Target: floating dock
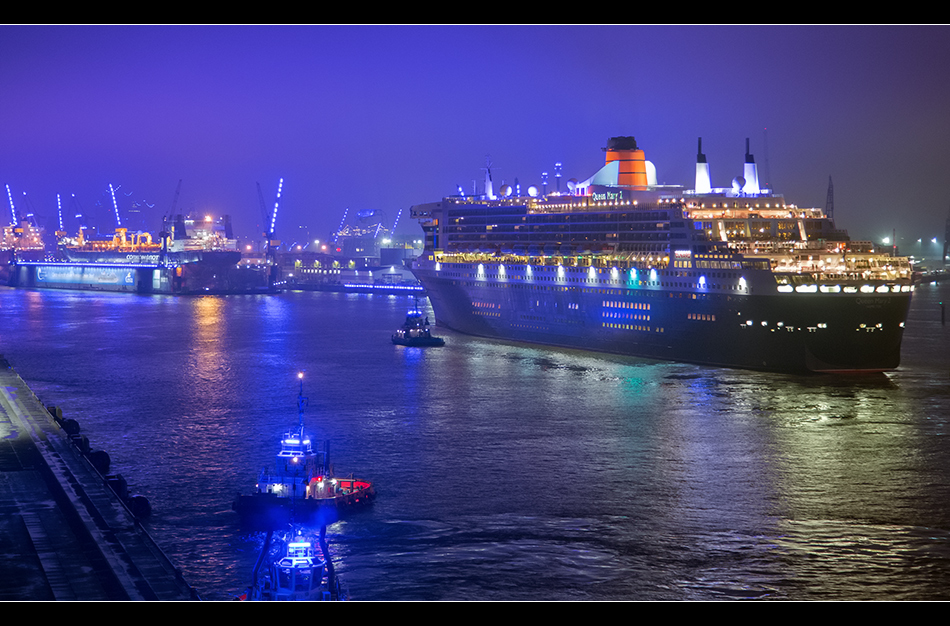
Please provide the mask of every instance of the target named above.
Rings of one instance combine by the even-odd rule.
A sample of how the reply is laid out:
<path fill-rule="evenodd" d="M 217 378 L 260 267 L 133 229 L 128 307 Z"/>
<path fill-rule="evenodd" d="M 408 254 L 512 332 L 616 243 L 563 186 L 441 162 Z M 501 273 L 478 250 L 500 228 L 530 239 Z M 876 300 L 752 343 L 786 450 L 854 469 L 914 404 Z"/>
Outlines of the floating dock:
<path fill-rule="evenodd" d="M 195 592 L 122 501 L 76 447 L 8 362 L 0 355 L 0 582 L 0 600 L 70 600 L 74 601 L 157 600 L 199 600 Z"/>

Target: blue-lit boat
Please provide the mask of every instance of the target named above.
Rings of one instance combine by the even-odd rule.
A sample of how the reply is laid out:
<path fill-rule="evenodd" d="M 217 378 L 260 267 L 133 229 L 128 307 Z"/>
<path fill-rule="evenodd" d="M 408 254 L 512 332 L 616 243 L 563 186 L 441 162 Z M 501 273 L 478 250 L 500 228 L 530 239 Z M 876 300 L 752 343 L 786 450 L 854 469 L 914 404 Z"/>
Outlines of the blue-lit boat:
<path fill-rule="evenodd" d="M 445 342 L 443 338 L 431 334 L 429 321 L 416 306 L 408 312 L 404 324 L 391 336 L 392 344 L 414 347 L 435 347 L 444 346 Z"/>
<path fill-rule="evenodd" d="M 303 424 L 303 412 L 308 400 L 302 394 L 302 376 L 298 404 L 299 419 L 297 426 L 283 435 L 274 466 L 264 468 L 259 475 L 256 492 L 250 495 L 237 494 L 232 507 L 248 525 L 270 529 L 293 523 L 324 525 L 336 521 L 344 511 L 361 508 L 371 503 L 375 497 L 375 491 L 371 482 L 350 475 L 346 477 L 335 476 L 329 463 L 328 442 L 324 442 L 323 450 L 315 450 Z"/>
<path fill-rule="evenodd" d="M 252 585 L 239 599 L 246 600 L 273 601 L 333 601 L 346 599 L 333 565 L 325 537 L 326 527 L 322 526 L 319 539 L 307 537 L 299 530 L 271 545 L 272 532 L 268 532 L 259 558 L 254 570 Z M 322 557 L 315 552 L 314 541 L 320 544 Z"/>

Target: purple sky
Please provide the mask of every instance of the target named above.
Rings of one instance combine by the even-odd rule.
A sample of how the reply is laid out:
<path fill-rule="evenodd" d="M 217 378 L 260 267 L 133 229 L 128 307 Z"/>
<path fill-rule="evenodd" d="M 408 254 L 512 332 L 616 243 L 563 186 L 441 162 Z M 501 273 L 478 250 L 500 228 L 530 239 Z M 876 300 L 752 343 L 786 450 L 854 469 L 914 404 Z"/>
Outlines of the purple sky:
<path fill-rule="evenodd" d="M 303 229 L 322 239 L 338 225 L 345 211 L 384 210 L 390 222 L 404 209 L 397 233 L 422 234 L 406 212 L 412 204 L 436 200 L 481 177 L 486 155 L 491 155 L 495 182 L 536 183 L 561 160 L 565 178 L 586 179 L 604 163 L 602 149 L 611 135 L 635 135 L 662 182 L 692 185 L 697 137 L 702 137 L 715 185 L 724 187 L 740 172 L 747 136 L 761 171 L 787 199 L 802 206 L 824 206 L 829 174 L 834 180 L 837 223 L 855 238 L 878 239 L 896 229 L 907 253 L 915 253 L 908 242 L 942 236 L 950 204 L 950 27 L 553 27 L 489 26 L 331 27 L 2 26 L 0 38 L 0 185 L 9 184 L 19 204 L 25 192 L 35 213 L 54 223 L 57 194 L 75 194 L 85 212 L 107 228 L 115 227 L 110 210 L 94 208 L 112 184 L 120 187 L 120 211 L 135 201 L 154 205 L 141 213 L 145 227 L 156 232 L 182 178 L 178 212 L 231 214 L 237 234 L 250 237 L 259 232 L 261 220 L 256 182 L 272 207 L 279 177 L 285 178 L 276 236 L 296 240 Z"/>

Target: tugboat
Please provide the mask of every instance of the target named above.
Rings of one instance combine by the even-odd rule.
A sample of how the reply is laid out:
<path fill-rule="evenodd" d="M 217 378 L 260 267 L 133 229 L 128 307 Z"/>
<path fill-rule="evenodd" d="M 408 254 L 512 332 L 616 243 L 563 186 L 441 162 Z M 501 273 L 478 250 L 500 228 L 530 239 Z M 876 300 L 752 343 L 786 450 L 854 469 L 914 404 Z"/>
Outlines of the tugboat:
<path fill-rule="evenodd" d="M 445 342 L 443 338 L 431 335 L 428 318 L 423 316 L 417 301 L 415 306 L 409 311 L 402 327 L 396 330 L 391 339 L 393 344 L 414 347 L 435 347 L 444 346 Z"/>
<path fill-rule="evenodd" d="M 268 532 L 252 576 L 252 584 L 238 599 L 264 601 L 295 601 L 300 600 L 333 601 L 346 599 L 333 566 L 326 540 L 326 527 L 322 525 L 319 540 L 323 559 L 315 553 L 312 540 L 308 540 L 301 532 L 292 532 L 272 548 L 271 543 L 273 531 Z M 266 559 L 270 559 L 267 568 L 261 573 L 262 566 Z"/>
<path fill-rule="evenodd" d="M 256 493 L 249 495 L 237 495 L 232 506 L 246 524 L 267 529 L 279 528 L 292 520 L 322 526 L 337 521 L 344 510 L 361 508 L 371 503 L 375 497 L 375 491 L 371 482 L 359 478 L 335 476 L 329 463 L 328 442 L 324 442 L 323 451 L 315 451 L 303 425 L 303 411 L 309 400 L 302 395 L 302 374 L 300 374 L 300 391 L 297 399 L 299 416 L 297 427 L 284 434 L 274 468 L 265 467 L 259 475 Z"/>

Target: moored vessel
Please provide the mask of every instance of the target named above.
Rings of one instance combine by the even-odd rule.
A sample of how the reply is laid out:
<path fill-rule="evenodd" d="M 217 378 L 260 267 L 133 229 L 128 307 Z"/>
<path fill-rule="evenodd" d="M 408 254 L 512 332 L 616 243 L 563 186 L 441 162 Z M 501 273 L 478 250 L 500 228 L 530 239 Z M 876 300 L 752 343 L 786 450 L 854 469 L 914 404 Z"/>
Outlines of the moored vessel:
<path fill-rule="evenodd" d="M 605 166 L 587 181 L 569 183 L 569 193 L 520 194 L 506 185 L 495 195 L 488 171 L 483 195 L 455 196 L 411 208 L 426 234 L 426 249 L 412 268 L 429 295 L 438 325 L 472 335 L 710 365 L 790 372 L 881 372 L 899 366 L 901 341 L 913 288 L 910 261 L 876 249 L 870 242 L 854 242 L 820 209 L 801 209 L 759 183 L 755 163 L 747 145 L 743 172 L 728 188 L 713 188 L 700 141 L 694 190 L 657 184 L 654 169 L 632 136 L 609 139 Z"/>
<path fill-rule="evenodd" d="M 230 218 L 196 220 L 179 214 L 157 239 L 147 232 L 133 232 L 119 226 L 112 235 L 104 237 L 87 236 L 81 227 L 76 237 L 61 236 L 55 252 L 26 254 L 20 249 L 12 257 L 5 283 L 17 287 L 169 294 L 255 294 L 276 293 L 273 266 L 251 266 L 242 262 L 242 256 L 231 231 Z"/>
<path fill-rule="evenodd" d="M 365 507 L 375 499 L 375 490 L 371 482 L 351 475 L 344 477 L 335 475 L 329 461 L 328 442 L 324 442 L 323 450 L 315 450 L 309 436 L 304 429 L 303 415 L 307 400 L 302 394 L 302 374 L 298 399 L 298 424 L 281 438 L 281 449 L 276 456 L 274 467 L 264 467 L 259 474 L 255 493 L 248 495 L 237 494 L 232 506 L 246 524 L 256 527 L 274 529 L 290 523 L 324 525 L 337 521 L 344 512 Z"/>

